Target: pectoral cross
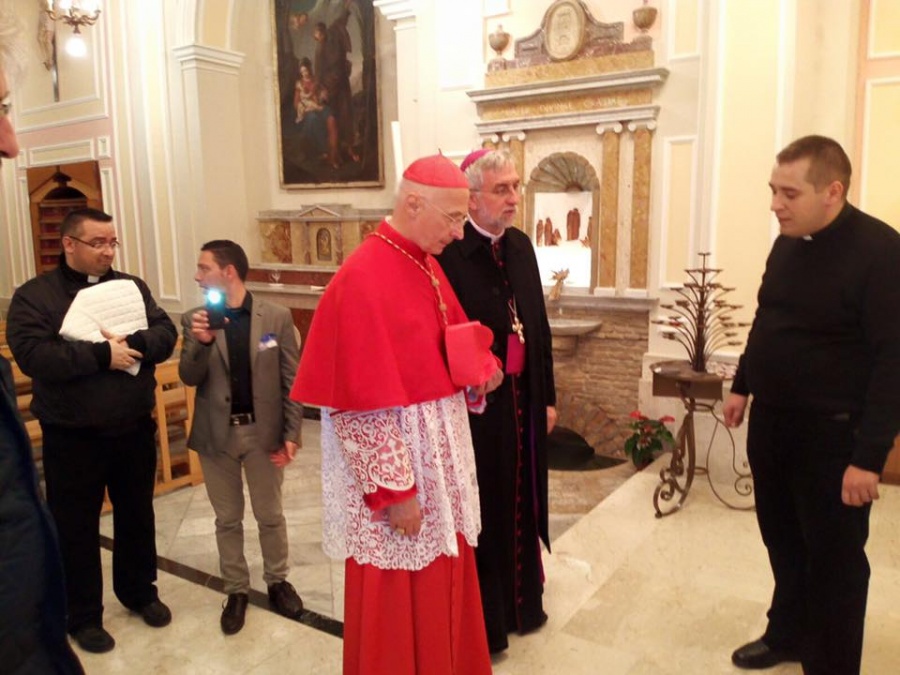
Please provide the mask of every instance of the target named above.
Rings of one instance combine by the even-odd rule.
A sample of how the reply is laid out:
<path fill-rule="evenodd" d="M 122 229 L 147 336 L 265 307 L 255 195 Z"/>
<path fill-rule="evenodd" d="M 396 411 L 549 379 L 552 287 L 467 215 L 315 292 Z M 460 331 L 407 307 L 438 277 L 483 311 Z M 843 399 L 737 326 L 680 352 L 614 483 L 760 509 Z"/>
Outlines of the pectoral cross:
<path fill-rule="evenodd" d="M 511 327 L 512 331 L 516 333 L 521 344 L 525 343 L 524 331 L 524 327 L 520 320 L 519 320 L 518 316 L 515 316 Z"/>

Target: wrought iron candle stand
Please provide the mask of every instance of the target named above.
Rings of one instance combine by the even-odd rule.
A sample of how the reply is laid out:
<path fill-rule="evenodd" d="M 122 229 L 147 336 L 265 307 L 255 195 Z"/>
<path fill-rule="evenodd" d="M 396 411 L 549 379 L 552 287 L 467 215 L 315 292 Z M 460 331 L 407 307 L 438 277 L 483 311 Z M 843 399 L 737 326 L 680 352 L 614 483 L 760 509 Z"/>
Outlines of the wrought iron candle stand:
<path fill-rule="evenodd" d="M 675 291 L 682 297 L 671 304 L 660 304 L 661 308 L 673 313 L 651 321 L 663 327 L 663 336 L 685 346 L 689 360 L 660 362 L 652 366 L 654 396 L 679 398 L 685 406 L 685 416 L 677 433 L 670 463 L 660 471 L 660 482 L 654 491 L 653 502 L 658 518 L 680 510 L 688 496 L 696 473 L 705 473 L 715 496 L 730 508 L 745 510 L 753 507 L 732 504 L 723 497 L 716 488 L 709 473 L 709 458 L 716 432 L 712 435 L 706 457 L 706 467 L 697 467 L 694 415 L 697 411 L 710 413 L 716 421 L 716 431 L 720 426 L 728 436 L 732 449 L 732 468 L 736 477 L 733 486 L 736 494 L 745 497 L 753 493 L 752 478 L 745 461 L 742 468 L 737 466 L 736 448 L 730 432 L 714 411 L 716 402 L 722 400 L 724 377 L 706 371 L 709 358 L 718 347 L 739 345 L 736 329 L 749 324 L 734 321 L 730 313 L 741 307 L 725 301 L 724 296 L 735 289 L 725 287 L 715 280 L 722 270 L 707 267 L 708 253 L 701 253 L 700 268 L 685 270 L 690 280 Z"/>

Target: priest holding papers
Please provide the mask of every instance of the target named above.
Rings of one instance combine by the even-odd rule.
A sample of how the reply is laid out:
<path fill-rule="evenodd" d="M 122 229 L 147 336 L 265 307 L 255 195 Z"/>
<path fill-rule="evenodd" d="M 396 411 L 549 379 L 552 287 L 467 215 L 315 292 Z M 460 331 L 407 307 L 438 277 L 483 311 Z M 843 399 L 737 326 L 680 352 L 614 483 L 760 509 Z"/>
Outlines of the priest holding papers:
<path fill-rule="evenodd" d="M 316 310 L 292 392 L 293 399 L 322 407 L 322 458 L 324 549 L 330 557 L 345 560 L 344 673 L 466 675 L 491 672 L 473 551 L 480 529 L 479 495 L 467 411 L 483 409 L 486 393 L 497 387 L 503 375 L 489 349 L 490 331 L 468 320 L 434 256 L 461 235 L 469 198 L 466 178 L 452 162 L 440 155 L 417 160 L 404 171 L 391 219 L 381 224 L 345 262 L 328 286 Z"/>
<path fill-rule="evenodd" d="M 159 600 L 156 585 L 155 523 L 152 501 L 156 467 L 155 424 L 150 416 L 155 402 L 155 365 L 171 356 L 177 337 L 176 327 L 154 300 L 144 280 L 112 269 L 112 262 L 119 243 L 111 216 L 92 208 L 69 212 L 60 228 L 63 249 L 58 268 L 24 283 L 13 296 L 8 313 L 7 340 L 16 361 L 33 383 L 32 411 L 40 422 L 43 436 L 43 457 L 48 503 L 58 530 L 66 579 L 69 612 L 67 630 L 81 648 L 91 652 L 107 652 L 115 646 L 114 638 L 103 628 L 103 585 L 99 544 L 99 516 L 106 489 L 114 508 L 113 588 L 119 601 L 155 628 L 171 622 L 171 611 Z"/>

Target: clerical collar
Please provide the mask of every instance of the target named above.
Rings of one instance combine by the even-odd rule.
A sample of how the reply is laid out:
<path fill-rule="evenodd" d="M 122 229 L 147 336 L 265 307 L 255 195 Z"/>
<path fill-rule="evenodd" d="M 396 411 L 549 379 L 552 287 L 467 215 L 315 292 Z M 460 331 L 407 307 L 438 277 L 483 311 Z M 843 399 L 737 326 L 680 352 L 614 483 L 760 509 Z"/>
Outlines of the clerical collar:
<path fill-rule="evenodd" d="M 809 235 L 802 236 L 802 239 L 806 241 L 814 241 L 829 236 L 838 229 L 849 219 L 852 208 L 848 202 L 845 203 L 838 215 L 827 225 L 823 228 Z"/>
<path fill-rule="evenodd" d="M 479 226 L 470 215 L 468 219 L 470 223 L 477 232 L 484 237 L 490 240 L 491 244 L 498 242 L 503 236 L 505 233 L 505 229 L 504 232 L 498 235 L 489 232 L 480 227 Z"/>
<path fill-rule="evenodd" d="M 114 273 L 112 267 L 107 273 L 101 277 L 94 275 L 88 275 L 74 269 L 67 264 L 64 253 L 59 255 L 59 266 L 64 276 L 78 283 L 95 284 L 102 280 L 107 280 L 113 277 Z"/>

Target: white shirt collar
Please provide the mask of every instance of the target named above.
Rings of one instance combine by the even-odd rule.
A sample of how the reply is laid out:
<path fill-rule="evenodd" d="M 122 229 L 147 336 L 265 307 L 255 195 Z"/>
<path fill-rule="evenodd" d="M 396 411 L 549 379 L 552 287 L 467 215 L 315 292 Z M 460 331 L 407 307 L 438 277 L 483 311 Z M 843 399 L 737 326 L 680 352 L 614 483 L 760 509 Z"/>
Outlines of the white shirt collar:
<path fill-rule="evenodd" d="M 505 231 L 499 235 L 491 233 L 485 230 L 478 225 L 469 214 L 468 219 L 471 224 L 476 231 L 483 236 L 489 239 L 493 245 L 502 238 Z"/>

